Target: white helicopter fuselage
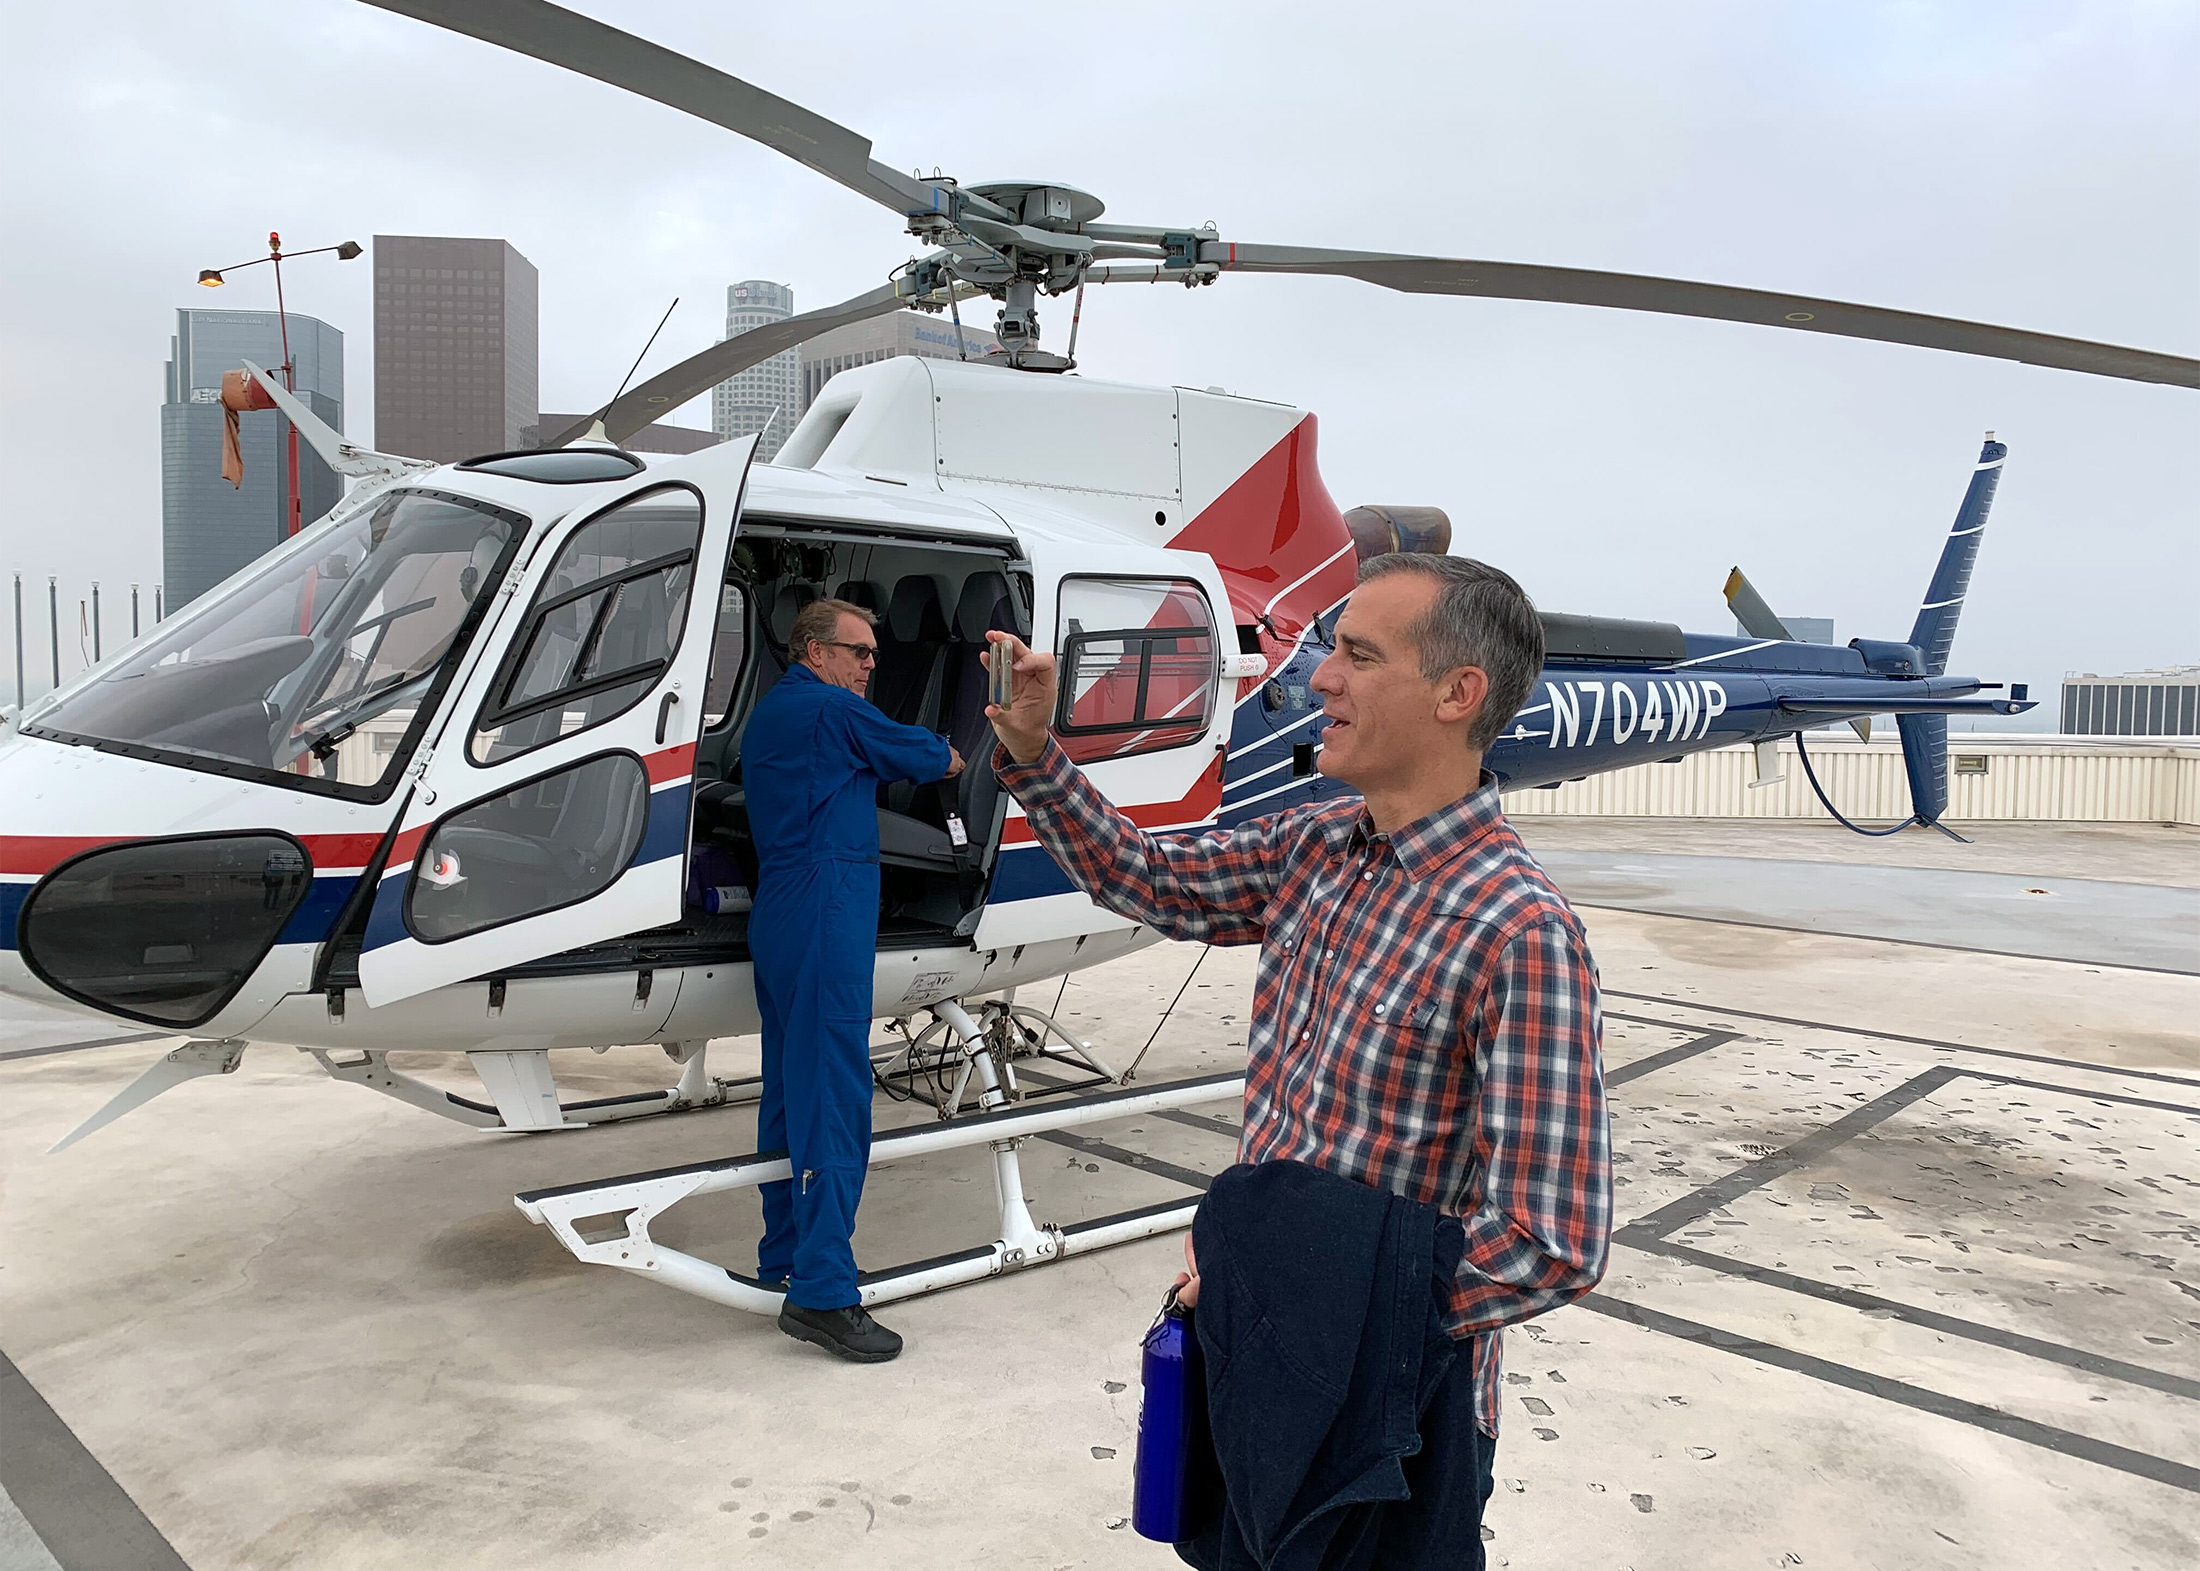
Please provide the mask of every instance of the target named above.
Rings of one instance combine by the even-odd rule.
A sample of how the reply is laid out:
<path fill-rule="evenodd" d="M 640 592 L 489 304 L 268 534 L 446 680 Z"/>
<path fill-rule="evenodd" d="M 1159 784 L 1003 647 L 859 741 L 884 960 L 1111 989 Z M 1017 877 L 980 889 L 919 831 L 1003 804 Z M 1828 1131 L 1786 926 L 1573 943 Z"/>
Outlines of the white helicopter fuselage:
<path fill-rule="evenodd" d="M 697 908 L 710 844 L 698 798 L 737 803 L 738 727 L 774 660 L 771 621 L 882 560 L 911 570 L 853 582 L 883 603 L 882 646 L 934 649 L 932 673 L 902 717 L 947 728 L 957 667 L 984 638 L 967 608 L 1005 579 L 1018 630 L 1077 659 L 1063 717 L 1088 701 L 1094 723 L 1077 752 L 1097 785 L 1145 826 L 1179 829 L 1215 823 L 1232 754 L 1292 749 L 1279 720 L 1242 725 L 1241 703 L 1298 652 L 1308 626 L 1350 592 L 1353 543 L 1315 468 L 1313 418 L 1273 402 L 899 358 L 843 373 L 826 387 L 773 466 L 750 466 L 746 441 L 575 484 L 453 465 L 364 485 L 319 523 L 27 712 L 0 745 L 0 993 L 207 1039 L 344 1051 L 505 1052 L 715 1039 L 759 1028 L 745 946 Z M 1152 943 L 1154 936 L 1075 892 L 1004 795 L 985 822 L 960 823 L 952 803 L 907 821 L 969 843 L 930 849 L 903 869 L 914 917 L 881 930 L 872 1005 L 879 1019 L 1060 976 Z M 281 692 L 315 672 L 316 592 L 335 619 L 350 575 L 374 570 L 343 552 L 381 550 L 403 494 L 495 514 L 498 578 L 469 585 L 464 626 L 406 710 L 341 727 L 298 751 Z M 487 716 L 507 712 L 536 646 L 593 604 L 558 605 L 594 561 L 580 533 L 626 506 L 693 519 L 685 608 L 654 667 L 610 695 L 585 695 L 506 758 Z M 508 845 L 513 802 L 547 800 L 545 784 L 620 774 L 633 778 L 632 845 L 599 888 L 482 918 L 422 915 L 437 902 L 495 899 L 497 856 L 571 851 Z M 205 681 L 196 672 L 292 661 L 264 704 L 272 751 L 172 744 L 165 717 L 108 695 Z M 250 919 L 194 909 L 192 880 L 233 852 L 266 860 L 269 941 L 251 957 Z M 293 630 L 193 664 L 191 630 L 247 615 L 302 570 L 309 579 Z M 360 691 L 409 608 L 386 586 L 328 655 Z M 1168 692 L 1129 691 L 1137 661 L 1175 665 Z M 1319 788 L 1303 769 L 1275 775 L 1277 807 Z M 657 584 L 628 565 L 595 612 Z M 1137 642 L 1135 634 L 1190 617 L 1181 635 Z M 205 922 L 231 923 L 242 938 L 209 937 Z M 104 733 L 77 721 L 129 712 Z M 561 826 L 583 793 L 562 786 Z M 1115 631 L 1081 654 L 1067 640 Z"/>

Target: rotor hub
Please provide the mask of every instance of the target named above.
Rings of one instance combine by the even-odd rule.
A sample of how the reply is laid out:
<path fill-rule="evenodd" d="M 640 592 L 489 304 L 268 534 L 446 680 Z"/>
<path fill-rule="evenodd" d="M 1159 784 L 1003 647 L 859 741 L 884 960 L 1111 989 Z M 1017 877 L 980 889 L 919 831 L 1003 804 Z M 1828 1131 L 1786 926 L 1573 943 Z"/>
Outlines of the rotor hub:
<path fill-rule="evenodd" d="M 1008 210 L 1022 223 L 1032 227 L 1067 231 L 1097 219 L 1106 211 L 1103 201 L 1089 193 L 1057 182 L 1003 181 L 965 187 L 969 191 Z"/>

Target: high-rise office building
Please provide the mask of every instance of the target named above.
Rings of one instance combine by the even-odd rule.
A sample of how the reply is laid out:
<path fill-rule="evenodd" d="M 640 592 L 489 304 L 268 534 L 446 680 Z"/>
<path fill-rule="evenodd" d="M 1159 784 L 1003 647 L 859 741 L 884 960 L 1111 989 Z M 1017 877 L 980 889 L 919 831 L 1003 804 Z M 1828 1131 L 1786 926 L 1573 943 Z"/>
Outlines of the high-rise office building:
<path fill-rule="evenodd" d="M 276 312 L 183 309 L 178 311 L 162 410 L 163 582 L 166 610 L 172 613 L 288 537 L 287 420 L 272 410 L 239 415 L 244 474 L 241 488 L 221 477 L 224 418 L 220 398 L 223 372 L 240 369 L 247 358 L 272 373 L 283 364 L 282 325 Z M 343 335 L 334 326 L 291 312 L 287 323 L 298 395 L 320 418 L 339 431 L 343 429 Z M 300 522 L 309 524 L 326 513 L 343 494 L 340 478 L 300 442 Z"/>
<path fill-rule="evenodd" d="M 800 350 L 789 348 L 715 386 L 712 396 L 712 428 L 721 440 L 761 433 L 756 460 L 769 463 L 804 412 L 800 389 L 802 359 Z M 747 280 L 728 287 L 726 330 L 721 342 L 751 330 L 785 320 L 794 313 L 793 289 L 771 281 Z"/>
<path fill-rule="evenodd" d="M 999 346 L 994 334 L 965 322 L 959 346 L 956 327 L 950 318 L 903 310 L 834 329 L 802 345 L 801 409 L 804 413 L 827 381 L 841 370 L 887 358 L 904 355 L 943 359 L 980 358 Z"/>
<path fill-rule="evenodd" d="M 2069 735 L 2129 736 L 2189 736 L 2200 734 L 2200 665 L 2161 668 L 2124 675 L 2103 677 L 2090 673 L 2065 678 L 2062 685 L 2062 733 Z"/>
<path fill-rule="evenodd" d="M 373 240 L 375 403 L 374 446 L 383 451 L 444 461 L 518 448 L 532 441 L 538 420 L 538 276 L 535 267 L 505 240 L 377 235 Z"/>

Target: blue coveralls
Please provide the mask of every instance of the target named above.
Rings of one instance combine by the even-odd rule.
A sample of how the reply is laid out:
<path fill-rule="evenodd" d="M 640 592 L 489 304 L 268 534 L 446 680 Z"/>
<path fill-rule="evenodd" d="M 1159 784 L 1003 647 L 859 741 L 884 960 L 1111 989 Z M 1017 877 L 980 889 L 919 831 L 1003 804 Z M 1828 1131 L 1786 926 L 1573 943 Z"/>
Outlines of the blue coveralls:
<path fill-rule="evenodd" d="M 757 1149 L 787 1149 L 795 1179 L 761 1186 L 765 1231 L 759 1246 L 759 1275 L 765 1282 L 787 1277 L 789 1299 L 806 1308 L 831 1311 L 860 1302 L 851 1239 L 869 1161 L 873 1083 L 868 1054 L 880 887 L 876 792 L 883 781 L 943 779 L 952 763 L 949 743 L 932 732 L 892 721 L 865 699 L 796 665 L 758 703 L 741 741 L 742 780 L 761 873 L 748 928 L 762 1026 L 763 1082 Z"/>

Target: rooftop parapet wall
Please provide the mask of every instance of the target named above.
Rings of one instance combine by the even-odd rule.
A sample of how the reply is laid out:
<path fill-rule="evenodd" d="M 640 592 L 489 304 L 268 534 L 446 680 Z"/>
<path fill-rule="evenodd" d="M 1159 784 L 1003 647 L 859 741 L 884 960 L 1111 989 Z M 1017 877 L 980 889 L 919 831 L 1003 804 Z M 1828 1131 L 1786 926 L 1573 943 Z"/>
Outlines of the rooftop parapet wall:
<path fill-rule="evenodd" d="M 1950 738 L 1950 821 L 2088 821 L 2200 825 L 2200 744 L 2148 739 L 1961 735 Z M 1757 789 L 1753 750 L 1743 745 L 1693 755 L 1676 764 L 1645 764 L 1547 789 L 1506 793 L 1504 807 L 1510 816 L 1670 817 L 1829 820 L 1805 778 L 1792 740 L 1779 743 L 1785 780 Z M 1858 820 L 1890 821 L 1907 815 L 1909 807 L 1900 747 L 1893 735 L 1867 743 L 1819 732 L 1807 741 L 1821 783 L 1843 813 Z"/>

